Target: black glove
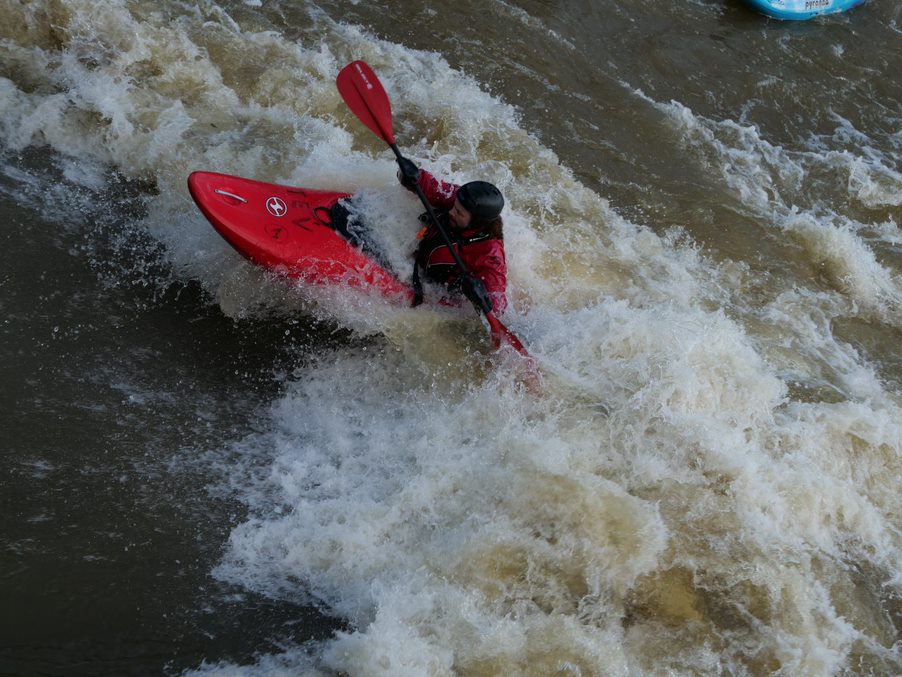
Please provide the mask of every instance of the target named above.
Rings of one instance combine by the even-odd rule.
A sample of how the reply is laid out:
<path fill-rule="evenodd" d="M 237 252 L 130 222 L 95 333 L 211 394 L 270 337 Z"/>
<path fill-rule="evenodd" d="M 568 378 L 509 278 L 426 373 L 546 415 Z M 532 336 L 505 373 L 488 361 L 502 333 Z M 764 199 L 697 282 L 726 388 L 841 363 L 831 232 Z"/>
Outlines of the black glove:
<path fill-rule="evenodd" d="M 466 297 L 471 301 L 476 308 L 481 310 L 486 314 L 492 311 L 493 304 L 482 280 L 469 276 L 464 276 L 461 281 L 461 290 Z"/>
<path fill-rule="evenodd" d="M 397 174 L 400 184 L 409 190 L 414 190 L 417 184 L 419 175 L 419 169 L 414 162 L 404 157 L 399 157 L 397 161 L 399 166 Z"/>

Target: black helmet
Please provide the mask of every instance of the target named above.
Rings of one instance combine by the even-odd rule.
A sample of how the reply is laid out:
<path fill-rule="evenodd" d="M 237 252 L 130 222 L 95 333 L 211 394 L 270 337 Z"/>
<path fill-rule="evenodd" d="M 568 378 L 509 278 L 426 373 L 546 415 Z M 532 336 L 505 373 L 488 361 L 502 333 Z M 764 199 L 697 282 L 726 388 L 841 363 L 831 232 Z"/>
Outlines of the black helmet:
<path fill-rule="evenodd" d="M 472 216 L 475 221 L 489 221 L 500 215 L 504 205 L 504 199 L 498 188 L 492 184 L 482 181 L 472 181 L 461 186 L 457 193 L 457 198 L 461 204 Z"/>

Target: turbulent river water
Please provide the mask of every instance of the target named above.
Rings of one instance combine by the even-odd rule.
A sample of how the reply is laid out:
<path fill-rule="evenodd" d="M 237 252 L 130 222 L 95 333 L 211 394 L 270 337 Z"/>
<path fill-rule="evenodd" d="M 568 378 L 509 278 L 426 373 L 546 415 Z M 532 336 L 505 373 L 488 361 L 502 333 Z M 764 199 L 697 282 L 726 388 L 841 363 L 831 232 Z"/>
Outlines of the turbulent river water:
<path fill-rule="evenodd" d="M 487 0 L 444 3 L 277 0 L 0 0 L 0 379 L 0 674 L 471 675 L 893 675 L 902 673 L 902 352 L 902 4 L 872 0 L 850 13 L 786 24 L 754 14 L 738 1 Z M 185 187 L 190 171 L 211 170 L 281 183 L 356 192 L 395 271 L 408 279 L 419 204 L 397 184 L 392 154 L 345 107 L 333 83 L 341 67 L 358 58 L 375 68 L 391 99 L 398 144 L 417 163 L 449 181 L 490 180 L 502 188 L 511 308 L 502 319 L 526 343 L 542 374 L 540 392 L 520 387 L 517 355 L 492 352 L 478 316 L 396 307 L 368 296 L 273 280 L 232 252 L 197 211 Z"/>

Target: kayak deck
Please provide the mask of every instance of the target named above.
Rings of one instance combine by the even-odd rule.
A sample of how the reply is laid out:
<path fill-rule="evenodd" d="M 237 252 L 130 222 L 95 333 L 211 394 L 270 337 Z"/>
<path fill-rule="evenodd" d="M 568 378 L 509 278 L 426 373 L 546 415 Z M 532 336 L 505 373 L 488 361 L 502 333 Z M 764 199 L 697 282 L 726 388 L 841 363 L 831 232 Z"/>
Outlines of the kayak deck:
<path fill-rule="evenodd" d="M 341 199 L 351 197 L 348 193 L 283 186 L 212 172 L 193 172 L 188 179 L 189 192 L 206 218 L 227 242 L 249 260 L 287 277 L 313 283 L 372 289 L 387 297 L 411 298 L 411 290 L 369 255 L 340 234 L 332 224 L 332 207 Z"/>

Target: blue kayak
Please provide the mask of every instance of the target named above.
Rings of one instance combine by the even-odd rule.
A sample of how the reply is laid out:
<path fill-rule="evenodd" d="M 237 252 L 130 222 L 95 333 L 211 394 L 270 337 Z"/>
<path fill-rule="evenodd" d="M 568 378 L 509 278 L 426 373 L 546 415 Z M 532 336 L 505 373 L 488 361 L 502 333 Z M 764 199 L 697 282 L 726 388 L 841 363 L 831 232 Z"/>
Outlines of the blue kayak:
<path fill-rule="evenodd" d="M 816 16 L 846 11 L 863 3 L 865 0 L 745 0 L 750 7 L 768 16 L 785 20 L 805 20 Z"/>

